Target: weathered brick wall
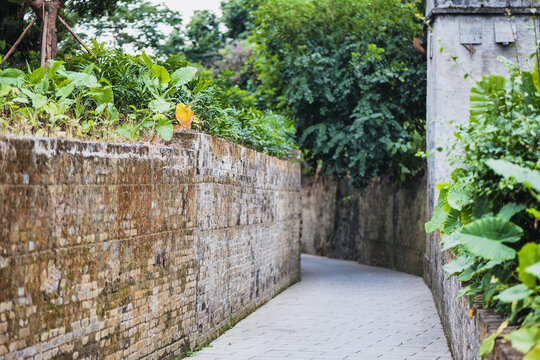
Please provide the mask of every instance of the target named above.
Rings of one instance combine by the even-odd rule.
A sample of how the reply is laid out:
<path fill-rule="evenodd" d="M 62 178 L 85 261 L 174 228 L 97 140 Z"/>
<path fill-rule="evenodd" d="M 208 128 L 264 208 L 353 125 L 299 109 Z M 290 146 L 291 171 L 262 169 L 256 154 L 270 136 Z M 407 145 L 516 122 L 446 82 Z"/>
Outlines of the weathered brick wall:
<path fill-rule="evenodd" d="M 385 267 L 418 275 L 423 275 L 425 243 L 424 222 L 425 224 L 426 178 L 422 174 L 406 183 L 398 184 L 387 178 L 374 180 L 363 192 L 358 192 L 345 181 L 337 182 L 331 177 L 322 177 L 316 180 L 303 178 L 302 191 L 302 218 L 303 228 L 301 240 L 303 250 L 312 254 L 357 261 L 363 264 Z"/>
<path fill-rule="evenodd" d="M 205 135 L 176 133 L 173 141 L 165 146 L 106 144 L 50 139 L 0 137 L 0 359 L 23 358 L 45 359 L 56 358 L 170 358 L 182 354 L 229 322 L 231 315 L 243 314 L 299 279 L 300 193 L 300 173 L 298 165 L 276 159 Z"/>

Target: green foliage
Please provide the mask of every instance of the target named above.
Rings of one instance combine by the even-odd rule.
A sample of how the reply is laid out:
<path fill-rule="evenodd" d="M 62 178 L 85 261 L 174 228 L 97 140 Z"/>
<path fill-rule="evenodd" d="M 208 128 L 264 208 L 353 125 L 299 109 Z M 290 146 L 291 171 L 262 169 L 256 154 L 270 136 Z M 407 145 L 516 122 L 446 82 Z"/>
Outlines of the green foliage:
<path fill-rule="evenodd" d="M 402 179 L 415 174 L 422 166 L 422 161 L 413 155 L 424 147 L 425 77 L 425 61 L 410 45 L 413 37 L 422 34 L 422 25 L 417 19 L 416 1 L 359 0 L 266 0 L 261 2 L 257 15 L 257 25 L 253 39 L 259 45 L 255 65 L 261 81 L 260 94 L 272 107 L 280 109 L 288 108 L 297 120 L 301 146 L 310 150 L 314 161 L 323 160 L 324 171 L 349 178 L 354 185 L 362 188 L 373 176 L 391 173 Z"/>
<path fill-rule="evenodd" d="M 148 3 L 137 0 L 97 0 L 93 1 L 75 0 L 67 0 L 60 14 L 71 26 L 80 25 L 105 33 L 112 34 L 112 27 L 116 32 L 110 37 L 123 44 L 127 41 L 134 41 L 135 48 L 139 48 L 138 43 L 143 48 L 156 45 L 162 34 L 153 22 L 173 23 L 179 25 L 180 17 L 167 10 L 162 6 L 153 6 Z M 35 14 L 26 1 L 22 0 L 9 0 L 2 2 L 2 10 L 0 14 L 0 43 L 6 42 L 0 51 L 4 55 L 21 34 Z M 21 67 L 28 63 L 32 66 L 39 66 L 40 31 L 39 24 L 32 27 L 10 59 L 8 66 L 14 66 Z M 58 38 L 60 45 L 60 53 L 68 53 L 79 47 L 65 27 L 58 23 Z M 138 30 L 136 34 L 131 30 L 128 35 L 126 28 Z M 79 36 L 85 37 L 85 32 L 79 32 Z"/>
<path fill-rule="evenodd" d="M 88 19 L 83 19 L 73 16 L 73 21 L 79 23 L 83 22 L 84 27 L 92 29 L 98 37 L 104 37 L 113 41 L 112 45 L 117 48 L 124 49 L 129 48 L 136 51 L 149 51 L 159 56 L 166 56 L 179 52 L 184 44 L 183 35 L 177 31 L 172 31 L 169 35 L 168 39 L 163 30 L 164 26 L 176 29 L 180 28 L 182 21 L 181 14 L 162 4 L 154 4 L 148 1 L 124 0 L 118 0 L 114 11 L 110 11 L 100 16 Z"/>
<path fill-rule="evenodd" d="M 219 21 L 216 15 L 212 12 L 208 10 L 197 10 L 194 14 L 190 21 L 186 27 L 186 36 L 189 43 L 184 49 L 185 57 L 190 61 L 200 63 L 206 66 L 213 66 L 219 57 L 219 50 L 223 45 L 223 37 L 219 28 Z"/>
<path fill-rule="evenodd" d="M 177 104 L 190 104 L 195 114 L 192 124 L 194 128 L 273 155 L 287 156 L 290 149 L 294 147 L 293 137 L 295 130 L 292 122 L 283 116 L 256 108 L 254 99 L 244 91 L 237 88 L 223 89 L 204 77 L 197 77 L 198 69 L 181 60 L 175 58 L 162 62 L 145 55 L 128 55 L 120 50 L 111 50 L 93 40 L 92 49 L 96 57 L 83 53 L 65 60 L 50 63 L 47 73 L 43 67 L 25 72 L 17 69 L 6 69 L 0 72 L 0 131 L 43 136 L 48 135 L 109 140 L 151 140 L 156 133 L 165 140 L 171 140 L 176 123 L 175 108 Z"/>
<path fill-rule="evenodd" d="M 229 0 L 221 2 L 222 17 L 222 21 L 228 30 L 225 36 L 231 39 L 245 39 L 255 27 L 255 12 L 257 8 L 257 0 Z"/>
<path fill-rule="evenodd" d="M 537 284 L 540 277 L 540 247 L 538 243 L 540 233 L 537 228 L 540 184 L 540 93 L 534 82 L 533 73 L 520 70 L 508 60 L 503 60 L 510 73 L 508 78 L 491 75 L 483 77 L 471 90 L 470 121 L 456 132 L 457 142 L 455 147 L 465 150 L 455 160 L 467 167 L 455 170 L 449 183 L 439 184 L 440 196 L 431 221 L 426 224 L 426 231 L 431 232 L 440 229 L 444 244 L 444 250 L 451 250 L 460 256 L 443 268 L 450 274 L 470 283 L 459 294 L 472 297 L 481 294 L 483 307 L 492 307 L 497 311 L 507 314 L 508 322 L 521 325 L 520 329 L 506 336 L 516 348 L 526 354 L 525 359 L 535 359 L 540 349 L 540 288 Z M 493 348 L 495 339 L 501 334 L 497 331 L 483 342 L 479 355 L 486 356 Z"/>

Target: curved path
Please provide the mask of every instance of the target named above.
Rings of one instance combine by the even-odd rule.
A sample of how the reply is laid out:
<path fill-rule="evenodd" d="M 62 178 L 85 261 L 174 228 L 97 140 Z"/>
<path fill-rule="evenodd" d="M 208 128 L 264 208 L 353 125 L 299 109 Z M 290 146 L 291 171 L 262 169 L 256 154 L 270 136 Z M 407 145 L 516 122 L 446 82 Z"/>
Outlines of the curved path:
<path fill-rule="evenodd" d="M 195 360 L 290 359 L 319 359 L 323 360 L 346 359 L 368 360 L 373 359 L 402 360 L 407 359 L 452 360 L 431 293 L 421 278 L 391 270 L 361 265 L 354 262 L 302 255 L 302 281 L 294 285 L 276 297 L 203 349 L 190 358 Z"/>

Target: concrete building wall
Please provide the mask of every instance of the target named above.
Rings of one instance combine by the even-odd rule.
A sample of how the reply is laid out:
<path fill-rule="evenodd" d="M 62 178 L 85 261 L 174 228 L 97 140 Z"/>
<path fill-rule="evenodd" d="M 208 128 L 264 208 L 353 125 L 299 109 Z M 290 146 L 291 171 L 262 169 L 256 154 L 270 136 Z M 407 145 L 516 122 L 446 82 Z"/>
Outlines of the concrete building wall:
<path fill-rule="evenodd" d="M 484 75 L 491 74 L 507 75 L 508 73 L 497 57 L 503 56 L 517 63 L 524 68 L 530 68 L 535 65 L 526 59 L 535 49 L 534 25 L 526 7 L 530 5 L 530 1 L 440 1 L 434 0 L 427 3 L 427 14 L 431 16 L 431 29 L 428 33 L 427 56 L 428 76 L 427 87 L 427 151 L 434 154 L 428 158 L 427 187 L 427 213 L 430 218 L 439 194 L 434 185 L 449 178 L 454 168 L 449 161 L 450 155 L 446 151 L 454 141 L 453 135 L 457 125 L 467 123 L 469 116 L 469 96 L 472 85 Z M 456 359 L 477 359 L 479 347 L 483 336 L 476 319 L 470 320 L 467 315 L 469 308 L 467 299 L 456 300 L 457 293 L 462 284 L 454 278 L 446 279 L 442 266 L 454 258 L 451 252 L 441 253 L 440 237 L 437 233 L 427 237 L 425 263 L 426 273 L 425 278 L 433 292 L 439 312 Z M 509 45 L 495 43 L 495 26 L 511 20 L 517 41 Z M 474 54 L 462 42 L 462 34 L 469 24 L 473 24 L 481 33 L 481 44 L 474 44 Z M 511 17 L 505 15 L 506 9 L 510 9 Z M 443 153 L 435 150 L 440 147 L 444 148 Z"/>
<path fill-rule="evenodd" d="M 178 133 L 166 146 L 91 143 L 56 139 L 0 137 L 0 358 L 73 359 L 174 358 L 212 336 L 222 327 L 247 313 L 300 278 L 300 169 L 298 165 L 267 156 L 206 135 Z"/>

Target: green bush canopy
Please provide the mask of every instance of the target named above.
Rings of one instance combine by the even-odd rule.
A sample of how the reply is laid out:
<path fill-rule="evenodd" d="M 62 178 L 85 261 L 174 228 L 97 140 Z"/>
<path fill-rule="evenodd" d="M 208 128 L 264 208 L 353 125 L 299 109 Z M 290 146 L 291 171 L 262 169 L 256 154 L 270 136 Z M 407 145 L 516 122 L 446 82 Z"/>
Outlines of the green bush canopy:
<path fill-rule="evenodd" d="M 341 177 L 349 176 L 353 185 L 363 187 L 374 176 L 393 174 L 402 179 L 419 171 L 423 162 L 413 154 L 423 149 L 425 129 L 425 62 L 422 55 L 412 48 L 413 37 L 422 36 L 422 23 L 418 18 L 418 1 L 382 0 L 264 0 L 259 7 L 253 39 L 259 45 L 255 66 L 260 77 L 262 94 L 276 108 L 288 108 L 296 119 L 301 148 L 309 149 L 313 161 L 322 160 L 325 171 Z"/>

